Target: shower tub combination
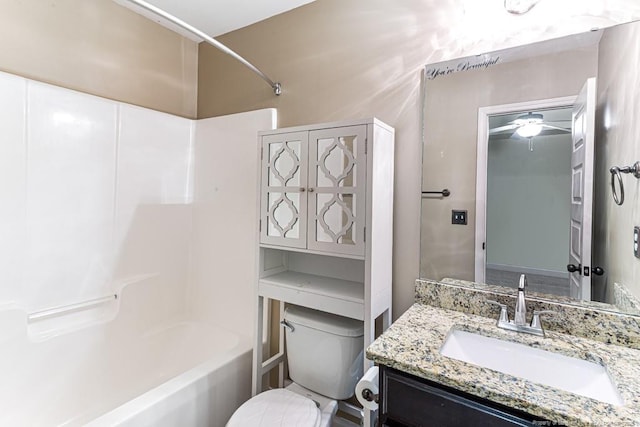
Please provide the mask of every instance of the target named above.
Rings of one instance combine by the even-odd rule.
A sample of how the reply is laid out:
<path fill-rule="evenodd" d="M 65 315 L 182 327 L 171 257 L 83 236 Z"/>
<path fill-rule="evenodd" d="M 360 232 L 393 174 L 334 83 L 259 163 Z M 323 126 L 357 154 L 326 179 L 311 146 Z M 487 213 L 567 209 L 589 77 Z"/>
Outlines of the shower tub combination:
<path fill-rule="evenodd" d="M 223 426 L 237 407 L 250 397 L 252 338 L 236 331 L 252 331 L 254 241 L 257 212 L 244 207 L 255 205 L 257 175 L 256 132 L 276 127 L 276 110 L 270 109 L 193 121 L 0 73 L 0 124 L 6 140 L 0 148 L 0 158 L 10 159 L 0 169 L 4 206 L 13 208 L 0 212 L 0 254 L 4 257 L 0 277 L 0 426 L 30 426 Z M 161 17 L 212 44 L 256 72 L 279 96 L 282 87 L 236 53 L 198 30 L 147 3 L 136 0 L 122 0 Z M 119 250 L 118 267 L 102 278 L 105 260 Z M 130 277 L 110 295 L 82 300 L 111 290 L 111 277 Z M 220 326 L 216 318 L 229 322 L 235 332 Z M 47 302 L 78 301 L 52 307 Z M 242 216 L 228 206 L 243 206 Z M 24 248 L 25 236 L 29 236 L 29 256 Z"/>
<path fill-rule="evenodd" d="M 0 376 L 3 384 L 0 388 L 0 425 L 7 426 L 178 426 L 223 426 L 233 412 L 250 394 L 251 372 L 251 340 L 216 325 L 183 317 L 157 322 L 140 312 L 140 303 L 154 287 L 137 284 L 126 288 L 113 301 L 101 304 L 97 309 L 118 314 L 113 320 L 86 327 L 76 331 L 46 338 L 37 324 L 49 320 L 29 318 L 22 310 L 11 307 L 0 308 Z M 35 337 L 25 333 L 25 323 Z"/>
<path fill-rule="evenodd" d="M 0 361 L 0 426 L 157 426 L 222 427 L 237 407 L 250 397 L 255 298 L 254 282 L 258 164 L 257 131 L 276 128 L 277 114 L 272 108 L 206 119 L 191 120 L 50 85 L 0 72 L 0 127 L 4 138 L 0 148 Z"/>

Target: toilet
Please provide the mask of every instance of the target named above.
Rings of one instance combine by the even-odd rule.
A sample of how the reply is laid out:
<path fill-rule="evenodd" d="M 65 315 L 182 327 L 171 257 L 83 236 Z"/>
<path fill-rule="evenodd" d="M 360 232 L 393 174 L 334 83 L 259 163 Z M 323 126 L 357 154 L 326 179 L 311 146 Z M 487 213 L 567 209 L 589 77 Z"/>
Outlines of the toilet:
<path fill-rule="evenodd" d="M 289 375 L 293 383 L 283 389 L 274 389 L 256 395 L 238 408 L 229 421 L 226 427 L 269 426 L 302 427 L 330 427 L 338 405 L 337 400 L 344 400 L 353 396 L 356 384 L 362 376 L 363 362 L 363 322 L 311 309 L 295 306 L 288 306 L 285 311 L 284 320 L 287 327 L 285 332 Z"/>

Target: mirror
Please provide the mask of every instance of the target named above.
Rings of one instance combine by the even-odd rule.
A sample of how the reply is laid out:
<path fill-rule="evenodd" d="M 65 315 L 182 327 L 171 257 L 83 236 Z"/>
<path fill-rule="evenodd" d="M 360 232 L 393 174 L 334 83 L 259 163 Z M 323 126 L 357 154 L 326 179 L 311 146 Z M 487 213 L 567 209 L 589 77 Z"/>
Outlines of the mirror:
<path fill-rule="evenodd" d="M 531 290 L 558 299 L 590 300 L 607 303 L 598 305 L 612 310 L 635 311 L 633 304 L 640 299 L 640 259 L 633 254 L 633 228 L 640 224 L 640 210 L 636 209 L 640 196 L 640 181 L 629 174 L 622 177 L 625 188 L 625 204 L 617 207 L 612 196 L 610 167 L 627 166 L 640 159 L 640 126 L 635 123 L 640 114 L 637 64 L 640 60 L 640 23 L 628 23 L 605 29 L 426 66 L 423 77 L 423 155 L 420 277 L 435 280 L 454 279 L 514 287 L 520 273 L 527 273 Z M 586 147 L 586 158 L 580 159 L 581 147 Z"/>

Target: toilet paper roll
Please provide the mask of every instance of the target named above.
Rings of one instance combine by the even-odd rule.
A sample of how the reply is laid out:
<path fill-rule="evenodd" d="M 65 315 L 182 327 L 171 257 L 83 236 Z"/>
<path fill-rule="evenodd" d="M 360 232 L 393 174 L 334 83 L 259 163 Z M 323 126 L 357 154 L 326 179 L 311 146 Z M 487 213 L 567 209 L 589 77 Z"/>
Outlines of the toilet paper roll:
<path fill-rule="evenodd" d="M 373 396 L 379 394 L 378 383 L 378 367 L 375 366 L 368 369 L 358 383 L 356 384 L 355 393 L 357 399 L 362 405 L 366 409 L 373 411 L 378 409 L 378 404 L 373 400 Z M 363 397 L 363 391 L 368 390 L 369 389 L 372 401 L 367 400 Z"/>

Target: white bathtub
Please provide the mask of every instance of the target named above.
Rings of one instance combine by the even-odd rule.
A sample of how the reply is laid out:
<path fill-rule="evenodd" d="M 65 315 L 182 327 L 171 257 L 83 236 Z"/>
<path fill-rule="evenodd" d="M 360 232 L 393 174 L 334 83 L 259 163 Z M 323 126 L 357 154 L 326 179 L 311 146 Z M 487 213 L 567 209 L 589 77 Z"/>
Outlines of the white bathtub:
<path fill-rule="evenodd" d="M 199 323 L 175 325 L 171 330 L 161 332 L 163 343 L 155 343 L 149 347 L 159 351 L 168 350 L 172 359 L 162 356 L 159 364 L 150 357 L 155 375 L 150 375 L 146 380 L 160 385 L 151 385 L 149 389 L 131 400 L 113 403 L 119 406 L 87 424 L 92 427 L 123 426 L 137 427 L 142 426 L 172 427 L 203 426 L 224 426 L 236 408 L 250 397 L 251 371 L 251 344 L 248 339 L 234 335 L 222 329 Z M 207 340 L 210 344 L 200 349 L 202 340 Z M 199 355 L 183 357 L 191 352 Z"/>
<path fill-rule="evenodd" d="M 236 408 L 250 397 L 251 371 L 251 340 L 215 325 L 188 319 L 185 315 L 175 316 L 173 320 L 151 319 L 136 297 L 126 293 L 118 299 L 117 315 L 113 319 L 37 341 L 25 331 L 27 320 L 24 311 L 13 308 L 0 308 L 0 426 L 148 426 L 223 426 Z"/>

